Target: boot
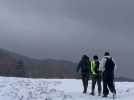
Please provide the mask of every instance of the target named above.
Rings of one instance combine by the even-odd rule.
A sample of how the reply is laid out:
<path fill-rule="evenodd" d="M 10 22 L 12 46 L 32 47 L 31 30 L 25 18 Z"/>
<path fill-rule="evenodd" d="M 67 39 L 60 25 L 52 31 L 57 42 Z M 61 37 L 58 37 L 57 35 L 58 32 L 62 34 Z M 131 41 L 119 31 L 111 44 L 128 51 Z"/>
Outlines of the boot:
<path fill-rule="evenodd" d="M 91 92 L 90 95 L 94 96 L 94 92 Z"/>

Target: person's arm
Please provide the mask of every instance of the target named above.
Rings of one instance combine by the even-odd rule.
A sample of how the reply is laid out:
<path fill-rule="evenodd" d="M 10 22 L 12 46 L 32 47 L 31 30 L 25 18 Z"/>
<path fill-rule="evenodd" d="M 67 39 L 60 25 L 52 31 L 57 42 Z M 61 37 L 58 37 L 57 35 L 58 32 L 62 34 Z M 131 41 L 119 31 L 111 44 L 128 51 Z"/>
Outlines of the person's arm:
<path fill-rule="evenodd" d="M 115 61 L 112 57 L 112 59 L 115 65 L 114 68 L 114 77 L 117 77 L 118 73 L 117 75 L 117 66 Z"/>
<path fill-rule="evenodd" d="M 114 70 L 116 71 L 117 70 L 117 66 L 115 61 L 112 57 L 112 59 L 115 65 Z"/>
<path fill-rule="evenodd" d="M 88 64 L 89 75 L 90 73 L 91 75 L 91 61 L 89 59 Z"/>

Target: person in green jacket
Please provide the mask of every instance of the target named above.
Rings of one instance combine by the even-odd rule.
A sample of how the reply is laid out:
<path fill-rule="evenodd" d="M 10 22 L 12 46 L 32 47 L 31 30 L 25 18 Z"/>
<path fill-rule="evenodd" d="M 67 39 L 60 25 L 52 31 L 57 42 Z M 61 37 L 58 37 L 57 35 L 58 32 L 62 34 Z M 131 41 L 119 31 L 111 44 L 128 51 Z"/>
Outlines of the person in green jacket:
<path fill-rule="evenodd" d="M 96 93 L 94 92 L 96 83 L 97 83 L 98 87 L 98 94 L 100 97 L 101 93 L 101 72 L 99 70 L 99 63 L 100 65 L 98 58 L 98 57 L 96 54 L 94 57 L 93 55 L 93 60 L 91 62 L 91 72 L 92 84 L 91 93 L 89 94 L 93 95 Z"/>

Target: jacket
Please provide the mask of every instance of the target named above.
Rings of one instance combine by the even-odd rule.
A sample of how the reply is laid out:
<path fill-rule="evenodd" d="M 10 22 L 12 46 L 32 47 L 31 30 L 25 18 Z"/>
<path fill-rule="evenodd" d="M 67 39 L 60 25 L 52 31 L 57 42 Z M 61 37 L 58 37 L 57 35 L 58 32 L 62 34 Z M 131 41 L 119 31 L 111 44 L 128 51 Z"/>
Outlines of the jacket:
<path fill-rule="evenodd" d="M 107 59 L 107 58 L 111 58 L 111 56 L 105 56 L 101 59 L 100 64 L 99 71 L 100 71 L 104 72 L 105 70 L 105 66 Z M 112 61 L 113 61 L 115 65 L 114 70 L 117 70 L 117 66 L 114 59 L 112 57 Z"/>

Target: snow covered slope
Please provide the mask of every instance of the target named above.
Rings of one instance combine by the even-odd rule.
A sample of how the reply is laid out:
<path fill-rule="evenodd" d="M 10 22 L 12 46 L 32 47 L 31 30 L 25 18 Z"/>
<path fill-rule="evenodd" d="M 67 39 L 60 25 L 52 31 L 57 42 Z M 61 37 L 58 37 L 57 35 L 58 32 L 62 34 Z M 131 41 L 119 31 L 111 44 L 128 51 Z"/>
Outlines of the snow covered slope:
<path fill-rule="evenodd" d="M 97 94 L 94 96 L 89 95 L 91 84 L 91 82 L 89 82 L 88 93 L 86 94 L 82 94 L 82 84 L 80 80 L 62 79 L 63 80 L 57 79 L 32 79 L 20 78 L 16 78 L 0 77 L 0 100 L 102 100 L 112 100 L 112 95 L 110 94 L 108 98 L 102 98 L 101 96 L 97 96 Z M 121 83 L 116 83 L 117 95 L 117 96 L 116 100 L 133 100 L 134 98 L 134 83 L 132 82 L 123 82 Z"/>

